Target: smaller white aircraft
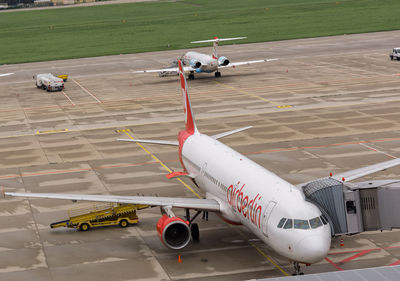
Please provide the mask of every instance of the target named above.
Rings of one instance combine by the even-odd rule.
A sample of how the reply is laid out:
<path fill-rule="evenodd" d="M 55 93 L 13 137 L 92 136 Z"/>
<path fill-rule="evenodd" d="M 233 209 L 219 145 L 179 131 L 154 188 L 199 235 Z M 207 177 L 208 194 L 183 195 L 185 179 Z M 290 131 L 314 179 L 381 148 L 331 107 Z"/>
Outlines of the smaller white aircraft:
<path fill-rule="evenodd" d="M 215 37 L 214 39 L 198 41 L 194 41 L 190 43 L 200 43 L 213 42 L 213 51 L 212 55 L 203 54 L 198 52 L 190 51 L 184 54 L 180 59 L 184 66 L 183 68 L 184 72 L 189 72 L 188 79 L 194 80 L 194 73 L 215 73 L 215 77 L 220 77 L 221 75 L 220 69 L 225 68 L 264 62 L 274 61 L 278 59 L 265 59 L 249 61 L 237 62 L 233 63 L 228 59 L 224 56 L 218 57 L 217 48 L 220 41 L 226 41 L 244 39 L 247 37 L 225 38 L 221 38 Z M 169 67 L 161 69 L 143 70 L 139 71 L 135 71 L 135 73 L 147 73 L 158 72 L 160 77 L 173 76 L 179 75 L 178 63 L 175 60 Z"/>

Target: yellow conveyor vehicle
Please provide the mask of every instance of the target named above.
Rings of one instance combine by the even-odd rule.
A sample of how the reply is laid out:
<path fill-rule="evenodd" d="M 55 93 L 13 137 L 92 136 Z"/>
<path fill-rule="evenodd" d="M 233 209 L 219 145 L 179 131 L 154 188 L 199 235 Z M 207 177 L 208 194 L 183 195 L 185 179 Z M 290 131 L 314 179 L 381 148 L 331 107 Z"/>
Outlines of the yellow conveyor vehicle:
<path fill-rule="evenodd" d="M 76 228 L 82 231 L 86 231 L 93 227 L 118 225 L 121 227 L 126 227 L 130 224 L 137 224 L 139 220 L 136 211 L 141 209 L 148 208 L 148 205 L 130 204 L 121 204 L 112 203 L 108 204 L 96 204 L 90 207 L 71 210 L 68 211 L 69 219 L 53 223 L 49 226 L 52 228 L 65 227 Z"/>

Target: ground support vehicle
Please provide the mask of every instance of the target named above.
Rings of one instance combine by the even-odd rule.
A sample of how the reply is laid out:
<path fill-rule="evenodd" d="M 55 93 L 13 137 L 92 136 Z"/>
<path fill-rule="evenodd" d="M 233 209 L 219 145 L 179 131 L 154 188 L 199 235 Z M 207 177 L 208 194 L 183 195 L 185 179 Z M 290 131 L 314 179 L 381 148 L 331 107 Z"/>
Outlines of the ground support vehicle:
<path fill-rule="evenodd" d="M 36 75 L 36 87 L 38 88 L 42 88 L 43 90 L 52 91 L 62 91 L 64 88 L 64 80 L 55 76 L 50 73 L 45 73 L 47 74 L 40 74 Z"/>
<path fill-rule="evenodd" d="M 395 48 L 391 51 L 393 52 L 389 55 L 391 60 L 395 60 L 394 59 L 400 60 L 400 48 Z"/>
<path fill-rule="evenodd" d="M 119 204 L 112 203 L 108 204 L 95 204 L 88 208 L 84 208 L 69 210 L 68 213 L 69 219 L 53 223 L 49 226 L 52 228 L 65 227 L 74 228 L 85 231 L 95 227 L 118 225 L 123 228 L 128 226 L 130 224 L 137 224 L 139 220 L 136 211 L 141 209 L 148 208 L 148 205 L 134 204 Z"/>

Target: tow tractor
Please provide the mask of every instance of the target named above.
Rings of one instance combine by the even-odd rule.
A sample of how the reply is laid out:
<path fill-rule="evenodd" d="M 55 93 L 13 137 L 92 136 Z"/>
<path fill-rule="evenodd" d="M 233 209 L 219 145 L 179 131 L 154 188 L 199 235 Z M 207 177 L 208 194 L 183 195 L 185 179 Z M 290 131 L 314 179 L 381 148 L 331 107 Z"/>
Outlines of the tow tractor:
<path fill-rule="evenodd" d="M 118 225 L 124 228 L 131 224 L 136 224 L 140 221 L 135 211 L 150 207 L 147 205 L 110 203 L 108 204 L 95 204 L 88 208 L 88 207 L 70 210 L 68 212 L 69 219 L 50 224 L 51 228 L 65 227 L 78 229 L 82 231 L 86 231 L 92 228 L 96 227 Z"/>
<path fill-rule="evenodd" d="M 391 51 L 393 52 L 389 55 L 391 60 L 395 60 L 394 59 L 400 60 L 400 48 L 395 48 Z"/>

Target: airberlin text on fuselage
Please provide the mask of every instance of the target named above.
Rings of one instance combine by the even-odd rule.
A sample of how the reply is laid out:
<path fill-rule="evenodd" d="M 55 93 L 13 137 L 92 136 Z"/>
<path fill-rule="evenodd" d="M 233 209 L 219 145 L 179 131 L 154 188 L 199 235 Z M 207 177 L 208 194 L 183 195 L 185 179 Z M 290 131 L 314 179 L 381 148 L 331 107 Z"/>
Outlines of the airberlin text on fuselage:
<path fill-rule="evenodd" d="M 252 222 L 256 227 L 261 228 L 260 222 L 262 211 L 262 206 L 257 204 L 261 198 L 258 192 L 255 197 L 251 199 L 251 198 L 243 192 L 245 185 L 244 183 L 240 189 L 239 188 L 240 181 L 235 185 L 230 185 L 227 191 L 227 200 L 229 204 L 246 218 Z"/>

